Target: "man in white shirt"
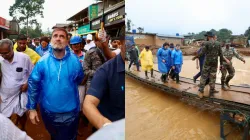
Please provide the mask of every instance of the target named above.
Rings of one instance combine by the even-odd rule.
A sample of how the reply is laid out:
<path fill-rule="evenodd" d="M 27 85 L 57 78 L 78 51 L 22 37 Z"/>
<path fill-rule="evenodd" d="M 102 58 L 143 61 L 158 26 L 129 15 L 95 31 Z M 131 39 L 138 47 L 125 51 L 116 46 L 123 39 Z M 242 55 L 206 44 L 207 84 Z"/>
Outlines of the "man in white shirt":
<path fill-rule="evenodd" d="M 26 117 L 25 113 L 27 109 L 26 110 L 27 98 L 28 78 L 33 69 L 33 65 L 31 61 L 29 56 L 23 53 L 19 52 L 14 52 L 13 49 L 13 44 L 11 40 L 7 39 L 4 39 L 0 41 L 0 55 L 4 58 L 0 60 L 1 66 L 2 79 L 1 80 L 0 95 L 1 99 L 0 104 L 0 112 L 5 116 L 10 118 L 12 114 L 17 114 L 18 116 L 18 120 L 17 120 L 22 126 L 23 131 L 25 129 Z"/>

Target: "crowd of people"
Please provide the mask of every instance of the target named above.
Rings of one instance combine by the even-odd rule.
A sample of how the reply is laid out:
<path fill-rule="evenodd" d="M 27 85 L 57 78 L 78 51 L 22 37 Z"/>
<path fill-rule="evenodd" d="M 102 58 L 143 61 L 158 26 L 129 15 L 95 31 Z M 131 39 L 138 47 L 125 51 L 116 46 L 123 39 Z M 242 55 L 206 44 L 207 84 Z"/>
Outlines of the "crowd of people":
<path fill-rule="evenodd" d="M 212 32 L 208 32 L 204 35 L 206 39 L 201 45 L 200 43 L 200 47 L 196 53 L 192 60 L 196 60 L 196 67 L 201 70 L 193 77 L 193 82 L 196 83 L 196 81 L 200 76 L 199 93 L 199 97 L 202 98 L 204 93 L 205 86 L 209 84 L 210 87 L 209 96 L 210 97 L 214 96 L 214 93 L 219 93 L 215 88 L 215 84 L 218 65 L 218 56 L 220 59 L 220 66 L 219 68 L 222 74 L 221 79 L 221 86 L 222 90 L 228 90 L 230 87 L 229 81 L 233 78 L 235 74 L 235 70 L 232 63 L 232 58 L 235 57 L 240 60 L 244 63 L 246 62 L 243 57 L 239 55 L 233 45 L 229 43 L 217 41 L 217 36 Z M 182 52 L 180 49 L 180 45 L 178 44 L 175 45 L 172 43 L 165 42 L 158 50 L 156 55 L 158 64 L 158 69 L 162 75 L 160 79 L 163 83 L 167 83 L 169 78 L 176 81 L 177 84 L 180 84 L 180 80 L 179 75 L 181 71 L 183 63 L 183 57 Z M 148 74 L 147 76 L 148 71 L 151 71 L 151 77 L 154 78 L 153 72 L 153 68 L 154 64 L 153 56 L 149 46 L 146 46 L 143 50 L 140 55 L 137 55 L 137 49 L 135 49 L 135 44 L 133 44 L 131 49 L 128 50 L 130 58 L 130 62 L 128 70 L 130 70 L 131 64 L 135 63 L 137 67 L 137 71 L 139 71 L 139 58 L 141 63 L 141 68 L 145 71 L 145 75 L 146 79 L 149 79 Z"/>
<path fill-rule="evenodd" d="M 51 39 L 48 37 L 35 38 L 33 41 L 29 38 L 22 34 L 18 35 L 16 42 L 6 39 L 0 40 L 0 53 L 1 75 L 0 98 L 0 123 L 4 122 L 6 129 L 12 130 L 20 133 L 20 135 L 8 133 L 6 131 L 0 132 L 0 139 L 7 140 L 14 140 L 18 139 L 22 140 L 31 139 L 25 132 L 27 119 L 33 124 L 38 124 L 42 119 L 45 127 L 53 140 L 70 140 L 77 139 L 78 129 L 80 119 L 83 119 L 86 124 L 91 123 L 93 126 L 93 133 L 97 130 L 112 124 L 113 122 L 125 119 L 125 27 L 123 27 L 120 32 L 119 36 L 111 39 L 104 30 L 100 30 L 97 38 L 89 34 L 83 37 L 77 36 L 73 36 L 63 28 L 55 28 L 52 33 Z M 19 131 L 9 120 L 13 114 L 17 114 L 18 118 L 16 124 L 22 125 Z M 112 40 L 112 49 L 110 49 L 110 40 Z M 0 125 L 0 130 L 3 130 L 3 125 Z M 38 118 L 40 113 L 42 118 Z"/>
<path fill-rule="evenodd" d="M 168 81 L 168 77 L 176 81 L 177 84 L 180 84 L 179 75 L 181 71 L 182 66 L 183 62 L 183 57 L 182 52 L 180 48 L 180 44 L 176 44 L 176 46 L 175 47 L 173 43 L 168 44 L 170 43 L 165 42 L 158 50 L 156 55 L 158 64 L 158 69 L 162 75 L 161 74 L 161 78 L 160 78 L 163 83 L 167 83 Z M 153 70 L 154 64 L 154 60 L 152 52 L 149 46 L 146 46 L 140 54 L 138 54 L 138 49 L 135 48 L 135 44 L 132 44 L 131 49 L 128 50 L 130 61 L 130 63 L 128 69 L 129 71 L 131 67 L 134 62 L 138 70 L 140 73 L 139 65 L 140 65 L 138 60 L 140 60 L 142 70 L 145 71 L 145 75 L 146 79 L 149 79 L 148 74 L 148 70 L 151 74 L 151 78 L 155 78 L 154 74 L 154 68 Z"/>

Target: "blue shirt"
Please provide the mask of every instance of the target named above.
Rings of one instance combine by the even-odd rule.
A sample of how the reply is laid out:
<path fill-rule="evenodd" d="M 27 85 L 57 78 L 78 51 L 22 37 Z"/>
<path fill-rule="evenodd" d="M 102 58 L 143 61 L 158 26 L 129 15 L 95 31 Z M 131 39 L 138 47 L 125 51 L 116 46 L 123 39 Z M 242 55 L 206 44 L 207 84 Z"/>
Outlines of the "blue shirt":
<path fill-rule="evenodd" d="M 98 108 L 102 115 L 109 119 L 111 122 L 116 121 L 125 118 L 125 64 L 120 54 L 119 55 L 103 64 L 95 73 L 93 78 L 89 89 L 87 92 L 88 95 L 91 95 L 99 99 L 100 101 Z"/>
<path fill-rule="evenodd" d="M 44 55 L 49 52 L 49 45 L 46 46 L 46 48 L 43 48 L 41 45 L 37 47 L 35 51 L 42 57 Z"/>
<path fill-rule="evenodd" d="M 204 64 L 205 56 L 206 55 L 201 55 L 203 56 L 199 57 L 199 60 L 200 66 Z M 197 52 L 199 54 L 200 54 L 202 50 L 202 46 Z"/>

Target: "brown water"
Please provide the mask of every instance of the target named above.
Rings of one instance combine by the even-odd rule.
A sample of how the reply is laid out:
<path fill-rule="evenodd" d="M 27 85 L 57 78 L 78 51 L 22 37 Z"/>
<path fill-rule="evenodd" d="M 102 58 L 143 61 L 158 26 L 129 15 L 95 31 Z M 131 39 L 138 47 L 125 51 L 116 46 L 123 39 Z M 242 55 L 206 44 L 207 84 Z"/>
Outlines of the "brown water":
<path fill-rule="evenodd" d="M 164 92 L 150 87 L 134 80 L 126 76 L 126 140 L 178 140 L 182 139 L 199 140 L 216 140 L 220 139 L 220 124 L 219 113 L 204 111 L 194 106 L 190 106 L 186 103 L 181 102 L 177 97 L 169 95 Z M 233 140 L 241 139 L 240 131 L 236 131 L 229 135 L 228 139 L 235 139 Z M 231 125 L 226 125 L 227 131 L 231 128 Z"/>
<path fill-rule="evenodd" d="M 182 139 L 199 140 L 220 140 L 220 117 L 218 112 L 216 113 L 209 111 L 203 111 L 197 107 L 191 106 L 186 103 L 182 102 L 179 98 L 170 95 L 164 92 L 143 84 L 128 77 L 126 77 L 126 140 L 178 140 Z M 244 59 L 248 62 L 244 65 L 241 61 L 234 59 L 233 62 L 235 67 L 236 73 L 235 77 L 231 82 L 231 84 L 239 85 L 240 84 L 250 84 L 250 57 Z M 194 74 L 199 71 L 195 67 L 195 61 L 191 61 L 191 57 L 184 57 L 184 62 L 183 69 L 181 73 L 181 76 L 192 78 Z M 229 135 L 228 140 L 236 140 L 241 139 L 241 131 L 236 131 Z M 230 130 L 232 125 L 227 123 L 226 127 L 226 131 Z M 220 78 L 221 74 L 218 74 L 217 78 L 217 82 L 220 82 Z M 157 68 L 157 65 L 154 67 Z"/>

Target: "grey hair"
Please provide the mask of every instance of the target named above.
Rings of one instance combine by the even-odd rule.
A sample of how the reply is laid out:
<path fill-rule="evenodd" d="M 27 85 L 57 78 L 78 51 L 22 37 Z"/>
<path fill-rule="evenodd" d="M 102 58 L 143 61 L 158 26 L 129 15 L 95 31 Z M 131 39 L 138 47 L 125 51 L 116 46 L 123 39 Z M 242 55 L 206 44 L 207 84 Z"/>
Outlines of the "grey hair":
<path fill-rule="evenodd" d="M 3 39 L 1 40 L 0 41 L 0 47 L 4 46 L 3 45 L 3 44 L 7 44 L 11 50 L 12 48 L 13 50 L 13 42 L 11 40 L 7 39 Z"/>

